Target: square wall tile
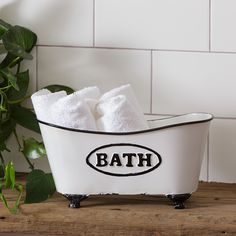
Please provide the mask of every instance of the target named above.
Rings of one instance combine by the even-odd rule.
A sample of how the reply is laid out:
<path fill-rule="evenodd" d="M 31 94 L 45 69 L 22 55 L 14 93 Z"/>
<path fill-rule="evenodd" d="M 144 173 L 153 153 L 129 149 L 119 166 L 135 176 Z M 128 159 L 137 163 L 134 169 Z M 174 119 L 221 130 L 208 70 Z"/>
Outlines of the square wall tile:
<path fill-rule="evenodd" d="M 89 86 L 98 86 L 101 90 L 103 92 L 122 85 L 130 83 L 134 90 L 142 107 L 144 112 L 150 112 L 150 79 L 151 70 L 150 72 L 151 64 L 151 53 L 146 51 L 134 50 L 98 49 L 78 48 L 56 47 L 39 47 L 38 52 L 38 83 L 40 88 L 50 84 L 61 84 L 70 86 L 76 90 Z"/>
<path fill-rule="evenodd" d="M 0 14 L 2 19 L 14 25 L 18 24 L 29 28 L 38 34 L 38 44 L 49 45 L 72 45 L 91 46 L 93 43 L 93 0 L 42 0 L 38 1 L 32 0 L 0 0 Z"/>
<path fill-rule="evenodd" d="M 209 180 L 212 181 L 219 182 L 236 183 L 236 120 L 224 119 L 214 119 L 210 131 L 210 143 L 209 148 L 210 146 L 209 152 L 210 156 L 209 157 Z"/>
<path fill-rule="evenodd" d="M 208 50 L 209 32 L 209 2 L 206 0 L 155 0 L 128 0 L 124 1 L 116 0 L 95 0 L 95 45 L 98 46 L 119 47 L 138 48 L 169 49 L 196 50 Z"/>
<path fill-rule="evenodd" d="M 236 1 L 234 0 L 212 0 L 212 18 L 211 23 L 212 21 L 211 32 L 211 47 L 213 51 L 227 51 L 231 52 L 232 51 L 236 52 L 236 29 L 235 25 L 236 19 Z"/>
<path fill-rule="evenodd" d="M 228 117 L 236 117 L 236 111 L 235 107 L 236 101 L 236 94 L 235 90 L 236 84 L 236 54 L 210 53 L 173 52 L 154 52 L 153 57 L 153 98 L 152 102 L 153 106 L 153 113 L 164 114 L 178 114 L 192 112 L 210 112 L 217 116 Z"/>

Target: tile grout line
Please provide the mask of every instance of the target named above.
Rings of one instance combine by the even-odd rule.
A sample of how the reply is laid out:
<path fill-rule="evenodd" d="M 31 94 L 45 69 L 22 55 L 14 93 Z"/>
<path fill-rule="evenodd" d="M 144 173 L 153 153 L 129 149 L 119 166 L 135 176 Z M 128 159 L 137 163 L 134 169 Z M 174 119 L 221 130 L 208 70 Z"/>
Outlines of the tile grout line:
<path fill-rule="evenodd" d="M 170 114 L 169 112 L 167 115 L 166 113 L 164 114 L 164 113 L 144 113 L 145 115 L 154 115 L 154 116 L 179 116 L 179 115 L 188 114 L 188 113 L 181 113 L 181 114 Z M 219 119 L 219 120 L 236 120 L 236 117 L 221 117 L 221 116 L 214 116 L 214 119 Z M 194 112 L 194 113 L 198 113 L 198 112 Z M 206 113 L 206 112 L 202 112 L 202 113 Z M 190 114 L 191 112 L 189 112 Z M 200 114 L 201 112 L 199 112 Z"/>
<path fill-rule="evenodd" d="M 209 0 L 209 52 L 211 52 L 211 14 L 212 4 L 211 0 Z"/>
<path fill-rule="evenodd" d="M 152 113 L 152 107 L 153 93 L 153 52 L 151 49 L 151 61 L 150 70 L 151 68 L 150 75 L 150 113 Z"/>
<path fill-rule="evenodd" d="M 226 119 L 231 120 L 236 120 L 236 117 L 226 117 L 214 116 L 214 120 L 215 119 L 228 120 Z"/>
<path fill-rule="evenodd" d="M 61 45 L 52 45 L 42 44 L 38 44 L 35 46 L 42 47 L 49 47 L 53 48 L 57 47 L 64 48 L 73 48 L 96 49 L 100 49 L 119 50 L 123 50 L 140 51 L 144 51 L 163 52 L 167 52 L 186 53 L 196 53 L 217 54 L 236 54 L 236 51 L 211 51 L 213 50 L 209 51 L 185 50 L 165 49 L 157 49 L 133 48 L 112 47 L 107 47 L 89 46 L 85 46 Z"/>
<path fill-rule="evenodd" d="M 173 52 L 177 52 L 202 53 L 209 53 L 209 51 L 193 50 L 172 49 L 161 49 L 145 48 L 141 48 L 123 47 L 116 47 L 96 46 L 90 45 L 86 46 L 76 45 L 61 45 L 43 44 L 37 44 L 37 46 L 42 47 L 55 47 L 72 48 L 82 48 L 93 49 L 91 48 L 99 49 L 103 49 L 120 50 L 126 50 L 143 51 L 156 51 Z M 220 52 L 216 51 L 216 53 L 236 53 L 236 52 Z"/>
<path fill-rule="evenodd" d="M 36 46 L 36 91 L 38 91 L 38 46 Z"/>
<path fill-rule="evenodd" d="M 209 168 L 210 170 L 209 164 L 210 152 L 209 152 L 210 138 L 210 133 L 209 131 L 207 138 L 207 182 L 209 182 Z"/>
<path fill-rule="evenodd" d="M 95 47 L 95 0 L 93 0 L 93 47 Z"/>

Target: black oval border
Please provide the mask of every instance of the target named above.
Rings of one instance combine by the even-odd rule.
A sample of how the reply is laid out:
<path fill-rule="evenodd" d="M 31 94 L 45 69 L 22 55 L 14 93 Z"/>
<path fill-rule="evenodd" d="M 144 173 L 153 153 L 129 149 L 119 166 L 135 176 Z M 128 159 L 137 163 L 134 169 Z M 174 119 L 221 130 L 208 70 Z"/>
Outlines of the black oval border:
<path fill-rule="evenodd" d="M 140 145 L 136 144 L 126 143 L 116 143 L 112 144 L 109 144 L 101 146 L 97 148 L 96 148 L 90 152 L 86 158 L 86 163 L 93 169 L 99 172 L 107 175 L 120 177 L 135 176 L 142 175 L 150 172 L 157 168 L 161 165 L 162 161 L 161 155 L 155 151 L 150 148 Z M 89 161 L 90 156 L 98 150 L 104 148 L 112 147 L 114 146 L 131 146 L 140 148 L 145 149 L 152 152 L 153 153 L 158 157 L 159 163 L 157 164 L 153 167 L 145 171 L 140 172 L 136 173 L 120 174 L 117 173 L 117 174 L 104 171 L 99 169 L 92 165 Z"/>

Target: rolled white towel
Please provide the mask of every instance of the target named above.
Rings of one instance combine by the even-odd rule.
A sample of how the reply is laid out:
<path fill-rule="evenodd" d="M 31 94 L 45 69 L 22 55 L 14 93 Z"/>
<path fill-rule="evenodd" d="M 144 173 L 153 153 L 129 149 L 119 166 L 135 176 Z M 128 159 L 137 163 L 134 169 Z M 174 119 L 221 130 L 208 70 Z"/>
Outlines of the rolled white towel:
<path fill-rule="evenodd" d="M 31 96 L 31 98 L 36 115 L 39 120 L 47 122 L 52 123 L 52 121 L 49 110 L 50 110 L 51 105 L 57 101 L 57 100 L 66 96 L 67 95 L 65 91 L 61 91 L 53 93 L 46 89 L 43 89 L 38 91 Z"/>
<path fill-rule="evenodd" d="M 50 110 L 50 116 L 52 117 L 53 123 L 54 124 L 65 127 L 78 129 L 89 130 L 97 130 L 96 125 L 95 119 L 88 105 L 84 99 L 81 99 L 81 96 L 76 93 L 69 95 L 60 99 L 54 103 Z"/>
<path fill-rule="evenodd" d="M 124 85 L 117 88 L 115 88 L 103 94 L 100 99 L 101 102 L 116 96 L 119 95 L 125 95 L 128 100 L 135 108 L 140 114 L 143 113 L 142 108 L 141 108 L 134 92 L 130 84 L 126 84 L 128 85 Z M 143 114 L 143 116 L 143 122 L 145 119 Z"/>
<path fill-rule="evenodd" d="M 104 101 L 99 103 L 97 107 L 99 114 L 103 114 L 97 121 L 97 126 L 98 130 L 102 131 L 111 132 L 128 132 L 135 131 L 144 130 L 148 128 L 146 121 L 143 121 L 143 114 L 138 111 L 130 102 L 124 95 L 117 95 L 119 96 L 112 97 Z"/>
<path fill-rule="evenodd" d="M 98 87 L 97 86 L 93 86 L 91 87 L 87 87 L 78 91 L 75 92 L 76 95 L 85 101 L 88 105 L 92 113 L 95 118 L 97 117 L 96 113 L 95 108 L 101 96 L 101 93 Z"/>
<path fill-rule="evenodd" d="M 93 87 L 87 87 L 75 92 L 76 95 L 83 99 L 93 99 L 98 100 L 101 96 L 101 94 L 99 88 L 95 86 L 91 86 Z"/>
<path fill-rule="evenodd" d="M 90 110 L 93 115 L 96 121 L 100 116 L 99 114 L 98 114 L 96 109 L 99 102 L 98 100 L 94 99 L 86 98 L 88 99 L 84 99 L 84 100 L 88 105 L 90 109 Z"/>

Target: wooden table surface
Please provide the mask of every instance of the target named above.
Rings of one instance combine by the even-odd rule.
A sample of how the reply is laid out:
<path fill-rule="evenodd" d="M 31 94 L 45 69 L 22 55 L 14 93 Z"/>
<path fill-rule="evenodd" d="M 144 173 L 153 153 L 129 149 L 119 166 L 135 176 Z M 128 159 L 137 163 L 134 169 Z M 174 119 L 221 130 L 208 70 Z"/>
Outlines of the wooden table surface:
<path fill-rule="evenodd" d="M 91 196 L 81 203 L 81 208 L 77 209 L 72 209 L 68 208 L 68 202 L 65 198 L 58 194 L 46 202 L 38 204 L 21 205 L 20 212 L 16 215 L 10 215 L 0 202 L 0 235 L 9 235 L 7 233 L 22 235 L 25 233 L 39 235 L 95 235 L 104 236 L 108 235 L 151 236 L 166 235 L 170 236 L 175 235 L 236 235 L 236 184 L 232 184 L 200 183 L 198 191 L 186 202 L 187 208 L 183 210 L 177 210 L 173 209 L 171 202 L 163 196 L 123 196 L 115 195 Z M 9 193 L 7 198 L 14 199 L 13 195 Z"/>

